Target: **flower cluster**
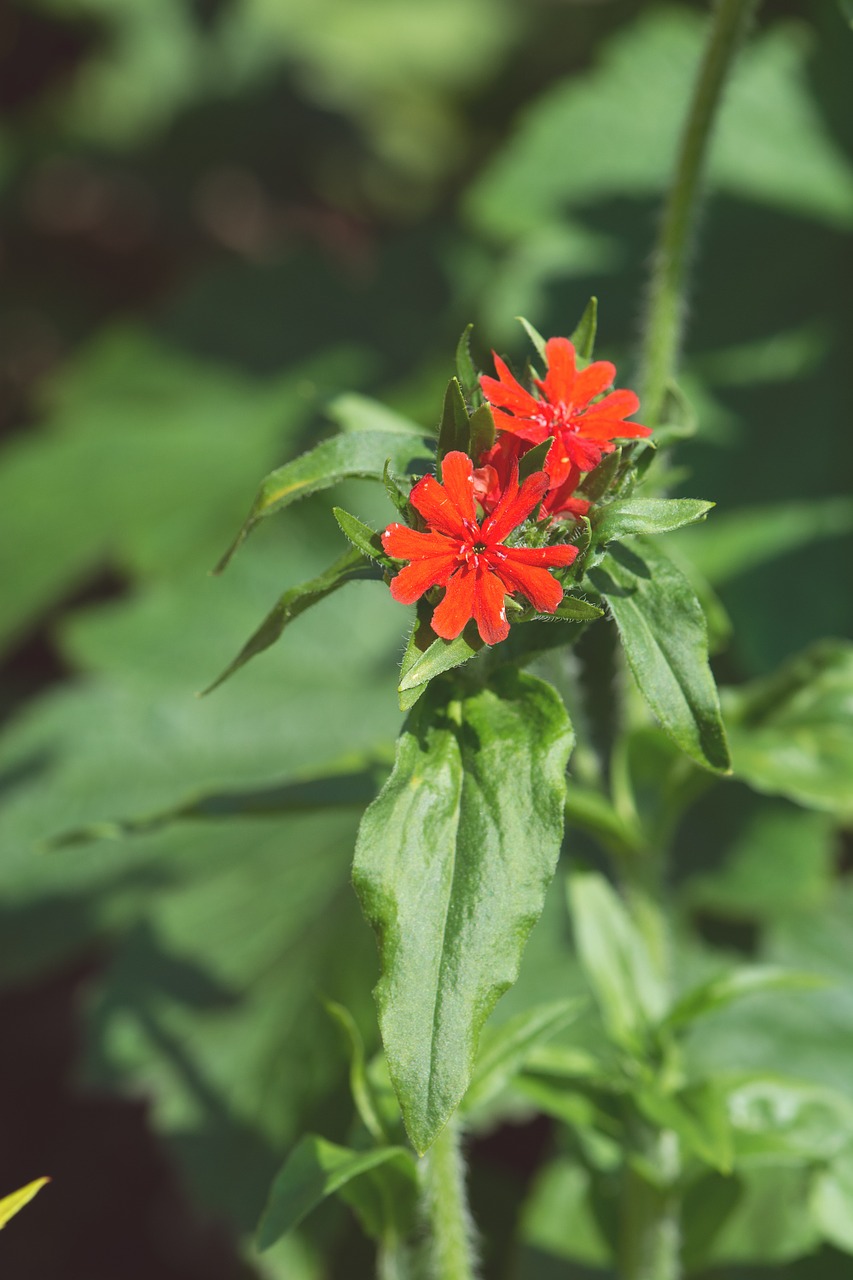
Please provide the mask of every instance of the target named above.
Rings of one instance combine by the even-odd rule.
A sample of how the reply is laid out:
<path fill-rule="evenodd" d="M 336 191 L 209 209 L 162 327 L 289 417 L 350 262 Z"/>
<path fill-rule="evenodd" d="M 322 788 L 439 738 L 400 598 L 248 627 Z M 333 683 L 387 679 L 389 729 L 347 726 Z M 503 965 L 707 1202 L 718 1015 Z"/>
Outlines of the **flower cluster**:
<path fill-rule="evenodd" d="M 451 641 L 473 617 L 483 642 L 493 646 L 509 634 L 505 595 L 520 594 L 539 612 L 554 613 L 563 597 L 563 587 L 549 570 L 571 566 L 579 550 L 570 544 L 529 546 L 517 535 L 511 546 L 505 541 L 539 509 L 539 520 L 585 515 L 590 502 L 575 495 L 583 475 L 595 468 L 617 440 L 648 436 L 651 429 L 626 419 L 640 407 L 633 391 L 611 390 L 616 371 L 610 362 L 598 361 L 579 371 L 574 347 L 567 338 L 551 338 L 545 345 L 547 368 L 545 379 L 533 379 L 538 394 L 525 390 L 495 353 L 496 378 L 481 375 L 480 387 L 493 412 L 497 434 L 494 445 L 475 460 L 460 451 L 448 452 L 442 463 L 442 484 L 428 474 L 411 491 L 410 502 L 425 526 L 421 531 L 395 522 L 382 533 L 382 547 L 391 558 L 409 562 L 391 581 L 391 593 L 400 603 L 412 604 L 434 588 L 446 589 L 431 618 L 435 635 Z M 526 452 L 552 438 L 543 469 L 519 482 L 519 462 Z"/>

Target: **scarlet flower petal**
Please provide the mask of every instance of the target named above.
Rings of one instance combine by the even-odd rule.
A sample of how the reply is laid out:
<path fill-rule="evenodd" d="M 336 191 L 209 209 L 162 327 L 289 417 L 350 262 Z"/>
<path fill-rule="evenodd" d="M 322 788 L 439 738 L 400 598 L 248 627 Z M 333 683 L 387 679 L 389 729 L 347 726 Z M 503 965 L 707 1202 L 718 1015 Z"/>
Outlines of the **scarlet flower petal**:
<path fill-rule="evenodd" d="M 455 556 L 437 556 L 427 559 L 417 560 L 406 566 L 391 580 L 390 589 L 392 597 L 402 604 L 412 604 L 422 596 L 431 587 L 445 584 L 450 576 L 456 563 Z"/>
<path fill-rule="evenodd" d="M 502 408 L 508 408 L 525 416 L 538 411 L 538 401 L 516 380 L 503 360 L 493 351 L 493 358 L 498 376 L 497 380 L 486 375 L 481 375 L 480 384 L 484 394 L 488 400 Z"/>
<path fill-rule="evenodd" d="M 572 466 L 583 472 L 588 472 L 598 465 L 604 452 L 612 451 L 612 446 L 607 450 L 600 441 L 587 439 L 576 433 L 566 432 L 561 434 L 559 443 Z"/>
<path fill-rule="evenodd" d="M 568 403 L 574 399 L 574 386 L 576 378 L 576 367 L 575 348 L 569 339 L 559 337 L 550 339 L 546 342 L 545 349 L 548 368 L 546 378 L 538 384 L 551 404 Z"/>
<path fill-rule="evenodd" d="M 382 545 L 387 554 L 396 559 L 405 560 L 412 560 L 452 554 L 458 545 L 458 540 L 449 539 L 446 534 L 417 532 L 398 522 L 387 527 L 381 536 Z"/>
<path fill-rule="evenodd" d="M 487 645 L 493 645 L 505 639 L 509 633 L 509 625 L 506 614 L 505 600 L 506 588 L 500 577 L 488 567 L 481 563 L 476 572 L 474 592 L 473 611 L 481 638 Z"/>
<path fill-rule="evenodd" d="M 472 477 L 473 465 L 471 458 L 461 451 L 451 451 L 446 454 L 442 461 L 442 486 L 465 524 L 476 525 L 476 518 Z"/>
<path fill-rule="evenodd" d="M 466 563 L 462 563 L 449 578 L 445 595 L 433 612 L 432 627 L 436 634 L 442 638 L 449 640 L 456 638 L 473 615 L 476 572 Z"/>
<path fill-rule="evenodd" d="M 491 515 L 483 523 L 481 532 L 482 542 L 491 545 L 502 542 L 508 534 L 526 519 L 537 504 L 544 496 L 549 484 L 549 477 L 542 471 L 534 473 L 526 479 L 519 490 L 517 479 L 518 472 L 517 464 L 513 463 L 512 473 L 500 501 Z"/>
<path fill-rule="evenodd" d="M 573 398 L 575 405 L 580 406 L 585 404 L 608 388 L 612 386 L 616 375 L 616 368 L 612 363 L 605 361 L 597 361 L 578 373 L 575 382 L 573 392 Z"/>
<path fill-rule="evenodd" d="M 449 495 L 433 476 L 427 474 L 413 488 L 410 495 L 410 501 L 430 525 L 438 531 L 459 539 L 464 540 L 468 538 L 470 530 Z"/>
<path fill-rule="evenodd" d="M 554 612 L 563 597 L 563 589 L 559 582 L 544 568 L 529 565 L 508 556 L 507 560 L 501 565 L 500 574 L 503 581 L 511 590 L 523 594 L 537 610 L 543 612 Z"/>
<path fill-rule="evenodd" d="M 578 554 L 578 547 L 564 543 L 553 546 L 536 548 L 518 547 L 504 549 L 507 561 L 512 565 L 520 564 L 536 567 L 562 567 L 573 563 Z"/>
<path fill-rule="evenodd" d="M 640 402 L 638 396 L 634 392 L 627 389 L 620 389 L 611 392 L 590 408 L 589 414 L 605 413 L 610 418 L 622 418 L 627 417 L 639 410 Z"/>

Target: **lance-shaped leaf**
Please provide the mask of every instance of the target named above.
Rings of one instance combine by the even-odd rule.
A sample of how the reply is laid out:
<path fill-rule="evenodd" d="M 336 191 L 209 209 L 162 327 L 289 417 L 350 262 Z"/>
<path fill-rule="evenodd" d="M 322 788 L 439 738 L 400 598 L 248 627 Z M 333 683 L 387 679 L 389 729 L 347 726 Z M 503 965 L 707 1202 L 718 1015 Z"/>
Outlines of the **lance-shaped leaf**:
<path fill-rule="evenodd" d="M 290 1231 L 325 1198 L 338 1192 L 353 1180 L 392 1161 L 404 1178 L 413 1179 L 414 1169 L 411 1155 L 402 1147 L 380 1147 L 361 1152 L 350 1150 L 313 1135 L 304 1137 L 295 1147 L 274 1181 L 257 1233 L 258 1248 L 263 1252 Z"/>
<path fill-rule="evenodd" d="M 380 534 L 340 507 L 333 507 L 332 512 L 341 530 L 354 547 L 366 556 L 386 568 L 396 568 L 395 562 L 383 551 Z"/>
<path fill-rule="evenodd" d="M 451 378 L 445 396 L 442 417 L 439 425 L 438 444 L 438 454 L 439 464 L 448 452 L 455 451 L 468 452 L 470 440 L 470 421 L 466 404 L 459 381 L 455 378 Z"/>
<path fill-rule="evenodd" d="M 377 933 L 382 973 L 375 992 L 387 1061 L 408 1131 L 417 1150 L 425 1152 L 459 1104 L 470 1081 L 480 1028 L 500 995 L 515 981 L 525 942 L 543 907 L 545 891 L 554 873 L 562 839 L 566 766 L 573 738 L 566 711 L 554 689 L 534 677 L 509 669 L 496 672 L 490 686 L 449 701 L 453 691 L 433 684 L 410 715 L 399 741 L 394 772 L 363 818 L 356 849 L 353 879 L 365 913 Z"/>
<path fill-rule="evenodd" d="M 580 361 L 588 361 L 592 360 L 597 329 L 597 299 L 594 295 L 589 301 L 578 324 L 570 337 Z"/>
<path fill-rule="evenodd" d="M 470 625 L 453 640 L 436 639 L 408 665 L 405 674 L 401 677 L 399 688 L 401 693 L 415 688 L 419 685 L 427 683 L 435 677 L 457 667 L 467 661 L 481 650 L 483 645 L 476 631 L 476 627 Z"/>
<path fill-rule="evenodd" d="M 396 432 L 392 430 L 363 430 L 335 436 L 322 442 L 310 451 L 268 475 L 260 487 L 247 518 L 232 545 L 216 566 L 216 572 L 221 572 L 257 524 L 265 518 L 297 501 L 349 478 L 367 478 L 382 479 L 387 461 L 395 472 L 406 472 L 418 461 L 430 458 L 432 449 L 422 438 L 409 432 Z"/>
<path fill-rule="evenodd" d="M 823 976 L 771 966 L 754 966 L 734 970 L 718 975 L 693 988 L 681 996 L 667 1016 L 666 1022 L 669 1027 L 683 1026 L 713 1011 L 724 1008 L 742 998 L 771 991 L 786 991 L 818 988 L 826 984 Z"/>
<path fill-rule="evenodd" d="M 316 578 L 286 591 L 259 627 L 224 671 L 204 692 L 209 693 L 220 685 L 253 657 L 264 651 L 277 641 L 289 623 L 307 609 L 337 590 L 349 581 L 381 578 L 381 571 L 364 556 L 361 551 L 354 547 L 349 549 L 322 574 Z"/>
<path fill-rule="evenodd" d="M 601 508 L 599 518 L 594 520 L 595 540 L 599 544 L 629 536 L 666 533 L 703 519 L 714 504 L 706 501 L 691 499 L 653 499 L 631 498 L 614 501 Z"/>
<path fill-rule="evenodd" d="M 631 671 L 649 706 L 676 743 L 699 764 L 716 771 L 729 771 L 729 755 L 716 686 L 708 662 L 707 630 L 704 615 L 692 587 L 678 568 L 654 544 L 644 541 L 627 548 L 617 544 L 605 556 L 599 568 L 592 570 L 589 578 L 607 602 L 618 628 Z"/>
<path fill-rule="evenodd" d="M 470 339 L 474 324 L 468 323 L 459 340 L 456 351 L 456 367 L 458 380 L 465 394 L 470 398 L 479 394 L 479 382 L 477 373 L 470 351 Z"/>

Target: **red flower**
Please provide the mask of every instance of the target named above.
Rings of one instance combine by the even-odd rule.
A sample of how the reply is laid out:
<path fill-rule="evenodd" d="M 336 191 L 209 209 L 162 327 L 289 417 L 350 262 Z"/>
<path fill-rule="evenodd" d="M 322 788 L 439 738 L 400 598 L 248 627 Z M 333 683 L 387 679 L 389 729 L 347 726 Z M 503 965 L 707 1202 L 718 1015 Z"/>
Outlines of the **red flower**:
<path fill-rule="evenodd" d="M 532 446 L 522 439 L 507 432 L 501 432 L 495 445 L 481 456 L 481 466 L 474 471 L 474 491 L 476 499 L 487 513 L 492 511 L 508 482 L 512 468 Z M 576 467 L 572 467 L 561 485 L 549 488 L 542 503 L 543 516 L 567 516 L 578 518 L 587 514 L 591 505 L 588 500 L 575 497 L 574 493 L 580 482 L 582 472 Z"/>
<path fill-rule="evenodd" d="M 534 473 L 519 488 L 517 464 L 495 510 L 480 523 L 476 519 L 472 460 L 462 452 L 449 452 L 442 462 L 443 485 L 430 475 L 423 477 L 413 488 L 409 499 L 428 524 L 427 532 L 419 532 L 400 524 L 391 524 L 382 535 L 383 548 L 394 559 L 410 561 L 391 582 L 391 593 L 398 602 L 411 605 L 432 587 L 445 586 L 447 591 L 433 613 L 432 626 L 437 635 L 449 641 L 459 635 L 470 618 L 474 617 L 482 640 L 489 646 L 505 639 L 510 631 L 505 608 L 505 593 L 521 593 L 540 612 L 554 612 L 563 597 L 563 588 L 547 569 L 571 564 L 579 549 L 566 545 L 539 548 L 507 547 L 503 540 L 528 517 L 548 489 L 548 476 L 543 472 Z"/>
<path fill-rule="evenodd" d="M 545 343 L 547 373 L 544 380 L 534 380 L 542 396 L 532 395 L 518 383 L 500 357 L 493 355 L 499 379 L 481 375 L 480 382 L 485 397 L 492 405 L 497 428 L 536 445 L 553 436 L 554 440 L 544 465 L 550 477 L 550 488 L 564 490 L 572 471 L 588 472 L 600 462 L 603 454 L 613 452 L 615 439 L 650 436 L 650 428 L 623 420 L 639 408 L 639 398 L 629 390 L 611 391 L 600 399 L 595 399 L 612 386 L 616 372 L 614 365 L 605 361 L 593 362 L 585 370 L 577 371 L 574 345 L 566 338 L 552 338 Z"/>

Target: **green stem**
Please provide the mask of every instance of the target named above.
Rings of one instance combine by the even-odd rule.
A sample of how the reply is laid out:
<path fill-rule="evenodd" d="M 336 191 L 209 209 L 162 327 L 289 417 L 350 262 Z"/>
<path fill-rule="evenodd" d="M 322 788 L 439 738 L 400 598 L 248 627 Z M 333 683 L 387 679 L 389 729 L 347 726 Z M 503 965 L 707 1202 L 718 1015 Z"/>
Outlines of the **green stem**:
<path fill-rule="evenodd" d="M 425 1213 L 430 1231 L 430 1257 L 432 1274 L 436 1280 L 474 1280 L 475 1274 L 473 1242 L 473 1225 L 468 1208 L 465 1184 L 465 1173 L 457 1127 L 451 1120 L 435 1141 L 422 1163 L 422 1182 Z"/>
<path fill-rule="evenodd" d="M 628 1164 L 625 1169 L 622 1196 L 622 1206 L 619 1239 L 619 1274 L 622 1280 L 679 1280 L 682 1274 L 681 1263 L 680 1203 L 678 1194 L 672 1185 L 678 1172 L 678 1139 L 674 1133 L 664 1131 L 651 1134 L 643 1152 L 645 1159 L 653 1164 L 660 1177 L 660 1185 L 654 1185 Z"/>
<path fill-rule="evenodd" d="M 712 128 L 725 80 L 758 0 L 717 0 L 701 65 L 677 155 L 673 180 L 666 200 L 650 284 L 643 337 L 641 371 L 641 399 L 644 421 L 653 426 L 658 422 L 669 381 L 675 373 L 684 324 L 688 261 L 701 198 L 701 182 Z"/>

